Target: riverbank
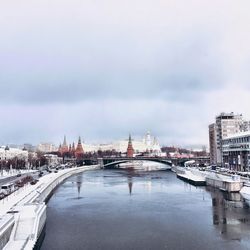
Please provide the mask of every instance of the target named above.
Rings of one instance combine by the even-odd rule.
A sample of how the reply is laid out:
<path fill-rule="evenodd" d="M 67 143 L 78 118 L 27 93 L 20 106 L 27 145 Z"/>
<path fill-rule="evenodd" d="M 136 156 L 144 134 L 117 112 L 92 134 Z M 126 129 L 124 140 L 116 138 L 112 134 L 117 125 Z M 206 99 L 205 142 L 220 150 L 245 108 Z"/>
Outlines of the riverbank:
<path fill-rule="evenodd" d="M 98 166 L 84 166 L 61 170 L 56 173 L 52 173 L 45 176 L 41 177 L 36 185 L 30 185 L 23 190 L 20 190 L 18 194 L 12 193 L 14 194 L 7 198 L 9 199 L 4 201 L 5 203 L 1 206 L 0 211 L 1 216 L 3 217 L 7 216 L 7 213 L 11 215 L 14 219 L 14 225 L 10 235 L 9 240 L 4 249 L 32 249 L 34 246 L 38 237 L 42 230 L 46 220 L 46 209 L 45 200 L 48 198 L 55 188 L 67 178 L 75 174 L 80 173 L 84 171 L 91 170 L 98 168 Z M 8 226 L 3 232 L 2 236 L 4 236 L 5 231 L 9 230 Z M 6 237 L 4 237 L 4 241 L 6 241 Z M 0 241 L 2 239 L 0 234 Z"/>

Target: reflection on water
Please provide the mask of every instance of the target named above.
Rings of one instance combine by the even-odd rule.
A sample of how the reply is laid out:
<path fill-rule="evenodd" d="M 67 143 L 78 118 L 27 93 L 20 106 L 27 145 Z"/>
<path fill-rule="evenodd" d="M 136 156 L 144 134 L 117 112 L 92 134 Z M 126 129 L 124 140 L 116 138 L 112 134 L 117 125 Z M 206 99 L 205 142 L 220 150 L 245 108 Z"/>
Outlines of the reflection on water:
<path fill-rule="evenodd" d="M 78 179 L 76 181 L 78 194 L 78 198 L 80 198 L 81 189 L 82 183 L 82 179 L 81 175 L 77 175 L 76 179 Z"/>
<path fill-rule="evenodd" d="M 132 177 L 128 177 L 128 181 L 129 193 L 131 196 L 132 192 L 133 182 Z"/>
<path fill-rule="evenodd" d="M 250 235 L 250 221 L 249 204 L 245 203 L 240 193 L 229 193 L 221 192 L 220 190 L 209 187 L 205 189 L 209 191 L 212 199 L 213 223 L 219 231 L 222 237 L 226 239 L 232 240 L 236 240 L 240 241 Z"/>
<path fill-rule="evenodd" d="M 179 249 L 250 249 L 250 212 L 249 205 L 245 203 L 240 194 L 228 194 L 209 187 L 196 187 L 177 179 L 175 174 L 169 171 L 139 171 L 132 169 L 126 170 L 104 170 L 90 171 L 70 178 L 59 187 L 48 204 L 46 237 L 43 244 L 42 249 L 121 249 Z"/>

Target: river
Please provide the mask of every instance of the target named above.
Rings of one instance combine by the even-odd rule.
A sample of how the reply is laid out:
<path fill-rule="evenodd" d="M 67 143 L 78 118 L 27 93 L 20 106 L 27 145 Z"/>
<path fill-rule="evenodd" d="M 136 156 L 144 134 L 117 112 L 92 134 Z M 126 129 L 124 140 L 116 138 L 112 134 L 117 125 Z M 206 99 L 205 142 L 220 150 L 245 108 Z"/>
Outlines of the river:
<path fill-rule="evenodd" d="M 46 250 L 78 250 L 82 249 L 91 250 L 101 249 L 105 250 L 150 249 L 154 250 L 163 249 L 175 250 L 183 249 L 187 250 L 206 249 L 224 249 L 231 250 L 250 249 L 250 211 L 249 204 L 243 201 L 241 194 L 227 195 L 218 190 L 205 187 L 195 187 L 180 180 L 170 171 L 139 171 L 131 170 L 100 170 L 90 171 L 70 177 L 56 190 L 48 203 L 47 213 L 46 234 L 41 249 Z"/>

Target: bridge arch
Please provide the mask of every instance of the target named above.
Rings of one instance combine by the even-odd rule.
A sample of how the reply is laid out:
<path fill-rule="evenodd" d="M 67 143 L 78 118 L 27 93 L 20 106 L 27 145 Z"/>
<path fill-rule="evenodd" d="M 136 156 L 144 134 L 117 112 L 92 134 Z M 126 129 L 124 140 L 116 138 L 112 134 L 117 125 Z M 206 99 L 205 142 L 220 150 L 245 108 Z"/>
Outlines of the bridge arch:
<path fill-rule="evenodd" d="M 101 163 L 99 162 L 102 168 L 114 168 L 120 164 L 129 162 L 138 161 L 148 161 L 160 163 L 168 166 L 172 166 L 172 162 L 169 160 L 167 160 L 159 158 L 154 157 L 152 158 L 133 158 L 115 159 L 108 158 L 101 159 L 102 161 Z"/>

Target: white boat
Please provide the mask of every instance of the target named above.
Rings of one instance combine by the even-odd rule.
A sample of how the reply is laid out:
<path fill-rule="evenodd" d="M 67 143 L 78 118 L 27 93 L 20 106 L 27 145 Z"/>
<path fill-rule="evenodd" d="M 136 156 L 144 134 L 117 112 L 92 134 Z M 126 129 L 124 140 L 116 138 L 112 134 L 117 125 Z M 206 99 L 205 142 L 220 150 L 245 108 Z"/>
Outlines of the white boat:
<path fill-rule="evenodd" d="M 206 185 L 206 182 L 205 177 L 198 169 L 197 171 L 193 169 L 184 167 L 178 167 L 174 170 L 176 170 L 177 177 L 181 179 L 191 183 L 192 184 L 201 186 Z"/>

